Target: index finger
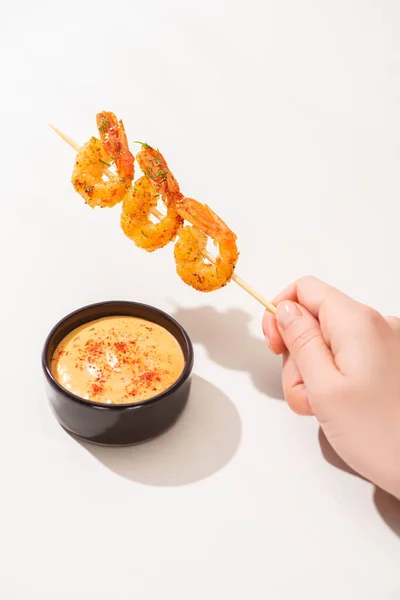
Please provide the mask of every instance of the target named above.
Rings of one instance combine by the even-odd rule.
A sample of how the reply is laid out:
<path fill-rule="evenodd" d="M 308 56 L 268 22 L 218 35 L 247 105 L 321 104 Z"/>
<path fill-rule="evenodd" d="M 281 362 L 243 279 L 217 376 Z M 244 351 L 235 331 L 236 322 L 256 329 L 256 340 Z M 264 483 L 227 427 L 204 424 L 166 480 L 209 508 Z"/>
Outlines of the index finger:
<path fill-rule="evenodd" d="M 272 302 L 276 307 L 281 301 L 289 300 L 300 304 L 309 310 L 314 317 L 320 320 L 324 304 L 328 297 L 348 302 L 350 298 L 335 288 L 314 277 L 308 276 L 297 280 L 275 297 Z M 263 319 L 263 330 L 268 340 L 272 350 L 277 354 L 282 354 L 286 349 L 277 326 L 275 316 L 266 312 Z"/>

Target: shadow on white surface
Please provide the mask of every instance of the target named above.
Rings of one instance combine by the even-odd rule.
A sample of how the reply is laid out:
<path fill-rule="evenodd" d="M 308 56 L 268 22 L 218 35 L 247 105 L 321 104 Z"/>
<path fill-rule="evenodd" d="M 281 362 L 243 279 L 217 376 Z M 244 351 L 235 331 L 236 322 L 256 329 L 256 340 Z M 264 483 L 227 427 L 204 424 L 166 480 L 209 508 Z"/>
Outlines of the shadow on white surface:
<path fill-rule="evenodd" d="M 193 343 L 199 343 L 205 347 L 211 360 L 226 368 L 238 371 L 248 372 L 255 387 L 261 392 L 275 399 L 283 399 L 283 394 L 281 382 L 281 359 L 273 355 L 268 349 L 265 341 L 254 336 L 248 327 L 253 317 L 241 309 L 232 309 L 224 311 L 220 311 L 210 306 L 190 308 L 177 307 L 172 315 L 187 331 Z"/>
<path fill-rule="evenodd" d="M 380 488 L 375 487 L 374 494 L 374 503 L 380 516 L 395 534 L 400 537 L 400 502 L 395 498 Z M 331 446 L 321 428 L 319 430 L 319 441 L 323 457 L 333 466 L 357 477 L 364 478 L 357 473 L 346 464 L 339 456 Z"/>
<path fill-rule="evenodd" d="M 194 375 L 189 401 L 183 413 L 174 426 L 158 438 L 133 447 L 115 448 L 102 447 L 80 442 L 98 460 L 111 470 L 127 479 L 143 484 L 155 486 L 177 486 L 192 483 L 208 477 L 224 467 L 232 459 L 240 444 L 242 427 L 238 411 L 232 402 L 222 391 L 206 380 Z"/>

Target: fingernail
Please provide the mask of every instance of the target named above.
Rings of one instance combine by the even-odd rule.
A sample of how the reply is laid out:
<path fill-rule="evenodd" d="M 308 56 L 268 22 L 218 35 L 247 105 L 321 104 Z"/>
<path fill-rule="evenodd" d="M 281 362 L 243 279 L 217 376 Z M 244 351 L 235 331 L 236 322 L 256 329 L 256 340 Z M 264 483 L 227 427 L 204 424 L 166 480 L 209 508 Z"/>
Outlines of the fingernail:
<path fill-rule="evenodd" d="M 301 311 L 297 304 L 293 302 L 289 301 L 282 301 L 278 306 L 276 312 L 276 317 L 278 325 L 281 329 L 285 330 L 302 315 Z"/>
<path fill-rule="evenodd" d="M 276 354 L 276 353 L 272 346 L 268 337 L 268 336 L 265 337 L 269 350 L 274 354 Z"/>

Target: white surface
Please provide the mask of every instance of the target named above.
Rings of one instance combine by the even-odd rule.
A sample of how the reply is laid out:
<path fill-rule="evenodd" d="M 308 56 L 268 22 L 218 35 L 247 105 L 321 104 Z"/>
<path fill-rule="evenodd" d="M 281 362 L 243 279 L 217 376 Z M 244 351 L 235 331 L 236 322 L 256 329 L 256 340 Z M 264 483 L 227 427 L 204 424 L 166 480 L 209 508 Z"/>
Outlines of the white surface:
<path fill-rule="evenodd" d="M 241 254 L 237 272 L 269 298 L 301 274 L 316 274 L 386 313 L 399 312 L 400 8 L 396 0 L 283 1 L 201 1 L 25 2 L 4 5 L 0 27 L 2 63 L 2 210 L 1 227 L 2 295 L 1 362 L 2 366 L 0 543 L 1 599 L 185 599 L 222 598 L 340 600 L 399 599 L 400 589 L 398 508 L 364 482 L 331 465 L 322 457 L 316 422 L 293 415 L 279 398 L 279 363 L 266 353 L 260 331 L 261 307 L 234 284 L 207 297 L 184 286 L 175 273 L 171 247 L 150 256 L 136 249 L 118 229 L 119 209 L 89 211 L 69 184 L 75 153 L 47 127 L 50 121 L 81 143 L 95 133 L 95 113 L 110 109 L 124 120 L 130 140 L 142 139 L 161 147 L 186 194 L 209 203 L 237 231 Z M 49 411 L 43 389 L 39 360 L 43 339 L 56 320 L 85 303 L 107 299 L 141 300 L 175 313 L 194 338 L 196 353 L 194 389 L 189 407 L 176 427 L 164 436 L 141 447 L 114 451 L 84 448 L 63 433 Z"/>

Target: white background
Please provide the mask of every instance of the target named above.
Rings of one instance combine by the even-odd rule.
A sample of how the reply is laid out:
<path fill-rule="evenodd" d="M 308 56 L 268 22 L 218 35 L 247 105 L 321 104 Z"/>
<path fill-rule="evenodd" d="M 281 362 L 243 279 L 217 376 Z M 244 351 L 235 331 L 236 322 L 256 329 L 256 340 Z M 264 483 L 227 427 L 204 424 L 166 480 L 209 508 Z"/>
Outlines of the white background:
<path fill-rule="evenodd" d="M 267 353 L 260 329 L 262 307 L 233 283 L 212 295 L 202 295 L 185 286 L 175 274 L 172 245 L 151 255 L 137 249 L 119 230 L 119 209 L 91 211 L 74 191 L 70 182 L 75 153 L 47 127 L 51 121 L 81 144 L 96 132 L 95 114 L 108 109 L 124 119 L 129 138 L 148 141 L 163 151 L 185 194 L 210 204 L 237 233 L 241 253 L 237 272 L 269 298 L 299 275 L 315 274 L 386 313 L 399 313 L 400 125 L 400 4 L 394 0 L 301 0 L 101 1 L 27 2 L 3 4 L 0 27 L 1 63 L 1 278 L 0 595 L 1 599 L 91 600 L 239 598 L 285 600 L 386 600 L 400 597 L 400 507 L 387 496 L 343 470 L 321 440 L 315 421 L 293 415 L 281 399 L 279 361 Z M 40 352 L 45 337 L 55 321 L 82 304 L 109 299 L 127 299 L 151 303 L 177 316 L 192 337 L 197 352 L 191 401 L 177 426 L 159 439 L 132 449 L 94 449 L 75 442 L 60 429 L 47 406 L 40 367 Z"/>

